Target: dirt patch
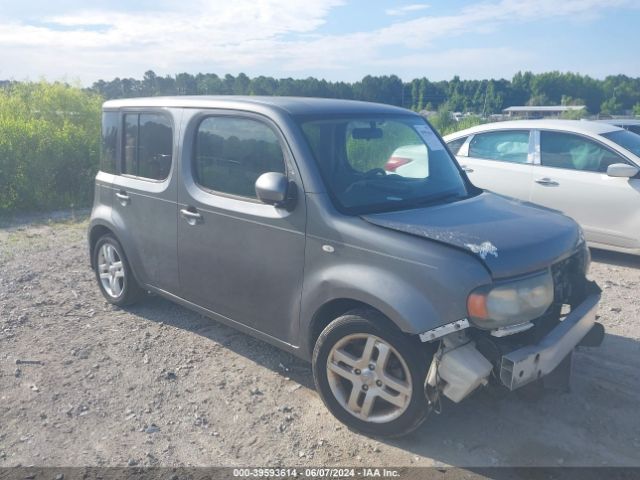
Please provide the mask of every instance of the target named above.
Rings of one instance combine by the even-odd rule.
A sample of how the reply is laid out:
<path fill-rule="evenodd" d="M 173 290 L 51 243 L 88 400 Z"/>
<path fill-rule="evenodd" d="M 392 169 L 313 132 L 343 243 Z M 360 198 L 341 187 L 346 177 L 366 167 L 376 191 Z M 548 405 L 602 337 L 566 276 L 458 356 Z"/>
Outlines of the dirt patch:
<path fill-rule="evenodd" d="M 317 465 L 390 466 L 431 465 L 479 466 L 640 465 L 640 414 L 637 407 L 640 394 L 640 258 L 596 252 L 590 273 L 605 291 L 599 313 L 608 333 L 600 349 L 584 349 L 575 355 L 572 392 L 568 394 L 549 393 L 534 401 L 512 394 L 501 397 L 484 390 L 458 405 L 446 404 L 442 415 L 434 415 L 410 437 L 392 441 L 372 439 L 349 431 L 330 415 L 315 392 L 309 366 L 282 351 L 158 297 L 149 297 L 143 304 L 126 310 L 112 307 L 102 299 L 88 265 L 85 221 L 69 219 L 55 223 L 21 224 L 0 228 L 0 466 L 112 466 Z"/>

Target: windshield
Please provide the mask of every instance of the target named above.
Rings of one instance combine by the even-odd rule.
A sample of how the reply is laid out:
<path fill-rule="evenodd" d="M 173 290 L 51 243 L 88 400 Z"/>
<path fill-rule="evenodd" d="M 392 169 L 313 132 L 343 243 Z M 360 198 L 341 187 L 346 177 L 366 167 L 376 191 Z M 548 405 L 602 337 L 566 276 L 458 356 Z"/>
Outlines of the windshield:
<path fill-rule="evenodd" d="M 407 115 L 391 117 L 324 118 L 300 121 L 301 127 L 315 157 L 328 190 L 340 210 L 350 213 L 357 214 L 412 208 L 427 204 L 454 200 L 468 196 L 467 187 L 454 162 L 443 144 L 428 124 L 422 118 Z"/>
<path fill-rule="evenodd" d="M 618 130 L 616 131 L 602 134 L 602 136 L 612 141 L 636 155 L 640 157 L 640 135 L 631 132 L 626 130 Z"/>

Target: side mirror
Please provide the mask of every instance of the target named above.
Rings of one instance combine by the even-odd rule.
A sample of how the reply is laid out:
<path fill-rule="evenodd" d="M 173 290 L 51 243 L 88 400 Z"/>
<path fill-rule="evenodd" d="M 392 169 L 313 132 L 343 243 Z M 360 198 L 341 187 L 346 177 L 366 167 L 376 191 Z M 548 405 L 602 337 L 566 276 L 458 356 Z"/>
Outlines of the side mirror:
<path fill-rule="evenodd" d="M 607 171 L 607 175 L 611 177 L 629 178 L 634 177 L 640 172 L 640 169 L 634 166 L 622 163 L 616 163 L 608 166 Z"/>
<path fill-rule="evenodd" d="M 281 173 L 275 172 L 265 172 L 255 181 L 255 189 L 257 197 L 260 201 L 266 204 L 285 208 L 290 210 L 295 203 L 295 184 L 289 182 L 286 176 Z"/>

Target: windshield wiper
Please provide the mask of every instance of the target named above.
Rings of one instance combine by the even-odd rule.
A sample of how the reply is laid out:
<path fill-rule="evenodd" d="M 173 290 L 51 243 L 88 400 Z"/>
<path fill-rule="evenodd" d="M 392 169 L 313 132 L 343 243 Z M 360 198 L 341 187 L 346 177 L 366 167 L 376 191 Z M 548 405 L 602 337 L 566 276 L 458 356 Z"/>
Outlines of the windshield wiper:
<path fill-rule="evenodd" d="M 446 201 L 454 199 L 459 200 L 464 199 L 469 197 L 463 194 L 453 193 L 447 194 L 438 196 L 428 197 L 421 199 L 417 199 L 411 203 L 416 206 L 421 206 L 434 204 L 441 203 L 445 203 Z"/>

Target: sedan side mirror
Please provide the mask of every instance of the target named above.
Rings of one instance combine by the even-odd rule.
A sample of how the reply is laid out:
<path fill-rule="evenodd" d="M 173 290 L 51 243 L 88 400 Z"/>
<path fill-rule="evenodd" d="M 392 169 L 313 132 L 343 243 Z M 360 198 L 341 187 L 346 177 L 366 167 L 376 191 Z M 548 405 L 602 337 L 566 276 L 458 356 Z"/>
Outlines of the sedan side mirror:
<path fill-rule="evenodd" d="M 640 172 L 640 169 L 634 166 L 622 163 L 616 163 L 608 166 L 607 171 L 607 175 L 611 177 L 629 178 L 634 177 Z"/>
<path fill-rule="evenodd" d="M 295 203 L 295 183 L 289 182 L 286 176 L 278 172 L 265 172 L 255 181 L 255 189 L 257 197 L 263 203 L 286 209 L 291 210 Z"/>

